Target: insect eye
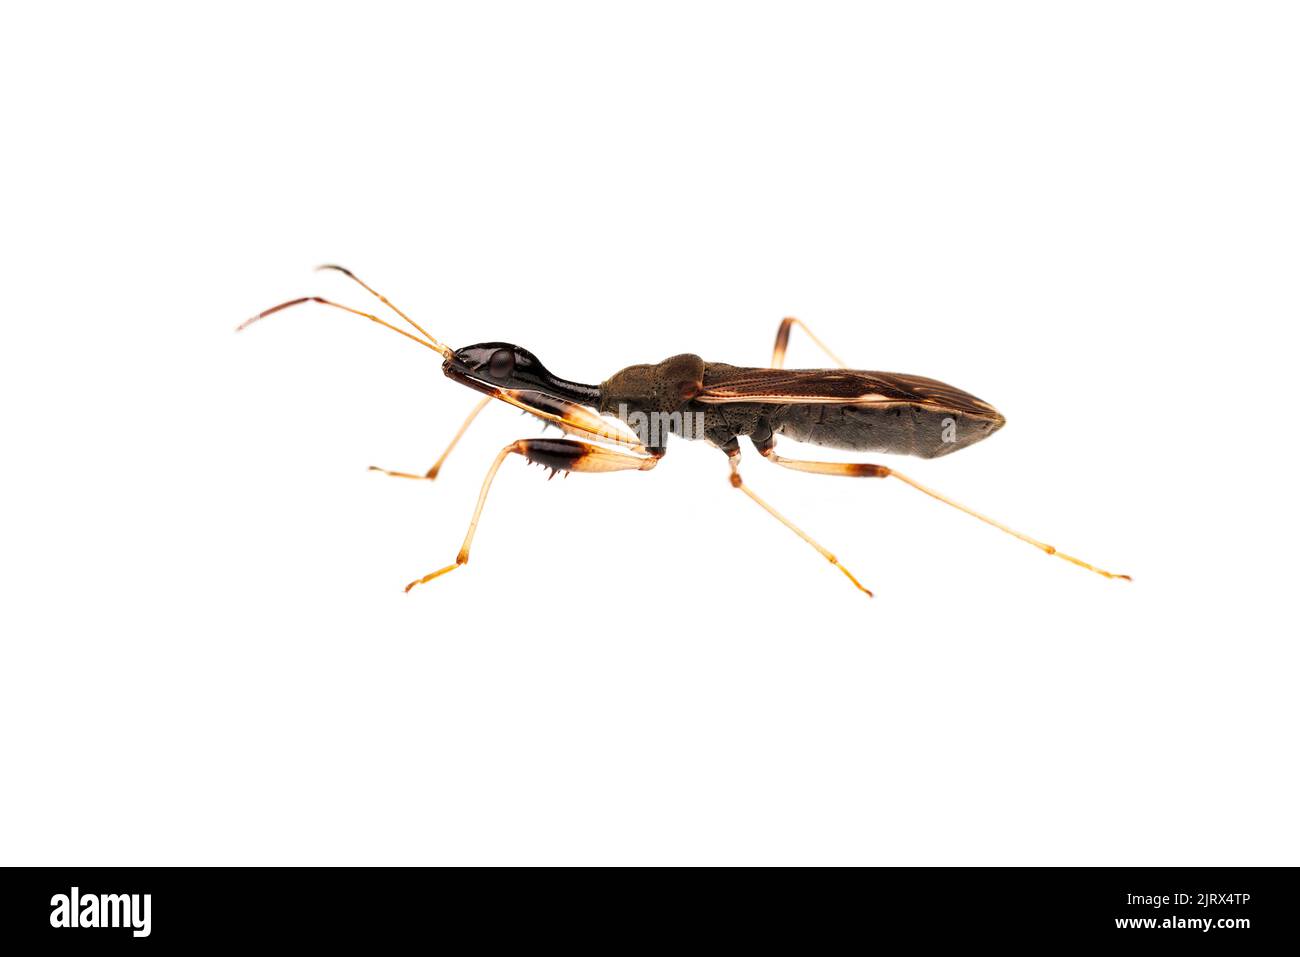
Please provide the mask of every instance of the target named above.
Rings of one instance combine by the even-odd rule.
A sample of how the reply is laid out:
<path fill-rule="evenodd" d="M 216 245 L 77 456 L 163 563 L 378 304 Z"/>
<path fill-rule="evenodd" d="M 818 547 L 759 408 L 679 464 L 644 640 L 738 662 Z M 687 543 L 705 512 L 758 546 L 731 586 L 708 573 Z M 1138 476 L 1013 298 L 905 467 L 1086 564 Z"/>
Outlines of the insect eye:
<path fill-rule="evenodd" d="M 515 365 L 515 359 L 513 351 L 508 349 L 499 349 L 492 354 L 489 361 L 489 374 L 493 379 L 502 380 L 508 379 L 513 373 Z"/>

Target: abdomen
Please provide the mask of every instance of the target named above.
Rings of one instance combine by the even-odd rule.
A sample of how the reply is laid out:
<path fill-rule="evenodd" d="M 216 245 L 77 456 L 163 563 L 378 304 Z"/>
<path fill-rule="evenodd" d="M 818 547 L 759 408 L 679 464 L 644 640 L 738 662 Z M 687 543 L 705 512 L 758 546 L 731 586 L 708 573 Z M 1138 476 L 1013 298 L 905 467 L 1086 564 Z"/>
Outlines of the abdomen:
<path fill-rule="evenodd" d="M 1002 421 L 972 416 L 954 410 L 936 410 L 908 404 L 896 404 L 883 408 L 852 404 L 793 404 L 782 407 L 772 420 L 773 431 L 792 439 L 826 447 L 859 452 L 895 454 L 931 458 L 945 455 L 981 440 L 1000 428 Z"/>

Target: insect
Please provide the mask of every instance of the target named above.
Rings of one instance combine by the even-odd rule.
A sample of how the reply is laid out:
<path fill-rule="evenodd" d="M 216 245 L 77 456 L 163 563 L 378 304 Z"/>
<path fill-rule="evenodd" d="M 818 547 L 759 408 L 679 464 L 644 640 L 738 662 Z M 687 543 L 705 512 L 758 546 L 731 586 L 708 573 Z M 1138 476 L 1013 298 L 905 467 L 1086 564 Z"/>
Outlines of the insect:
<path fill-rule="evenodd" d="M 869 597 L 873 594 L 828 550 L 756 494 L 740 476 L 740 437 L 747 437 L 761 456 L 782 467 L 815 474 L 867 478 L 893 478 L 1041 550 L 1110 579 L 1132 580 L 1129 576 L 1108 572 L 996 521 L 925 486 L 890 467 L 875 464 L 814 461 L 786 458 L 775 451 L 778 435 L 834 449 L 935 458 L 986 439 L 1006 423 L 995 407 L 955 387 L 922 376 L 850 370 L 799 320 L 787 317 L 779 324 L 770 368 L 738 367 L 683 353 L 658 363 L 625 367 L 597 386 L 557 378 L 528 350 L 505 342 L 487 342 L 456 349 L 444 345 L 372 287 L 340 265 L 318 267 L 339 272 L 361 286 L 409 326 L 410 331 L 375 315 L 313 295 L 276 305 L 241 324 L 239 330 L 280 311 L 309 302 L 329 306 L 377 323 L 441 355 L 445 376 L 483 395 L 430 470 L 421 474 L 370 468 L 395 477 L 432 480 L 482 409 L 496 399 L 560 428 L 569 437 L 520 439 L 503 448 L 487 470 L 464 541 L 454 561 L 406 585 L 406 592 L 465 565 L 495 475 L 509 456 L 516 455 L 557 472 L 607 472 L 654 469 L 666 453 L 668 435 L 705 440 L 728 455 L 731 485 L 800 537 Z M 784 358 L 792 328 L 797 326 L 837 364 L 835 369 L 784 369 Z"/>

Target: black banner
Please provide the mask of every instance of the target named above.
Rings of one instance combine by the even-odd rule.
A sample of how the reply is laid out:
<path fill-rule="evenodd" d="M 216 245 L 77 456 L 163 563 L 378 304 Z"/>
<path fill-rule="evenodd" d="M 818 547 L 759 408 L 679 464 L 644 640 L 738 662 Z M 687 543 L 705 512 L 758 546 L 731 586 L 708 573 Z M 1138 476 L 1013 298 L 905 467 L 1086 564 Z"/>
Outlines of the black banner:
<path fill-rule="evenodd" d="M 597 940 L 606 944 L 680 942 L 687 926 L 695 943 L 746 941 L 814 946 L 840 941 L 904 940 L 957 943 L 1089 943 L 1237 948 L 1285 944 L 1295 938 L 1294 869 L 1078 869 L 1072 868 L 828 869 L 812 875 L 753 869 L 723 874 L 631 874 L 632 868 L 594 880 L 577 867 L 564 877 L 433 869 L 159 868 L 138 869 L 6 869 L 0 916 L 8 939 L 41 946 L 131 947 L 262 942 L 386 945 L 472 933 L 487 942 L 522 933 L 538 943 Z"/>

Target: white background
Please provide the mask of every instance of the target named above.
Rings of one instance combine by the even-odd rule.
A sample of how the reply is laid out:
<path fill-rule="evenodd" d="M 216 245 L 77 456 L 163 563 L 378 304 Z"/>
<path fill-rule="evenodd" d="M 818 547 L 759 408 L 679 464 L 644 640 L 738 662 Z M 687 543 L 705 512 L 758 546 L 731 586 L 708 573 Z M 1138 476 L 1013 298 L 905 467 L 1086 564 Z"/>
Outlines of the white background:
<path fill-rule="evenodd" d="M 11 9 L 0 45 L 3 85 L 3 643 L 0 647 L 0 862 L 25 864 L 468 863 L 1296 864 L 1295 375 L 1298 246 L 1297 20 L 1286 4 L 226 4 L 197 8 L 136 3 Z M 995 403 L 1010 424 L 989 441 L 948 459 L 889 463 L 1015 526 L 1136 579 L 1131 586 L 1081 572 L 894 483 L 789 474 L 747 454 L 748 482 L 834 550 L 878 596 L 871 601 L 727 483 L 725 458 L 703 443 L 676 442 L 657 471 L 554 480 L 514 459 L 501 469 L 468 567 L 406 596 L 401 585 L 455 556 L 484 470 L 500 446 L 540 430 L 504 406 L 486 413 L 433 484 L 384 479 L 365 466 L 426 469 L 475 399 L 439 375 L 436 357 L 377 327 L 315 306 L 233 334 L 239 320 L 282 299 L 317 292 L 372 309 L 364 292 L 311 266 L 345 262 L 454 346 L 501 338 L 531 347 L 556 373 L 586 382 L 685 350 L 728 363 L 765 364 L 779 318 L 796 313 L 855 366 L 937 376 Z M 822 364 L 810 342 L 795 336 L 791 365 Z"/>

